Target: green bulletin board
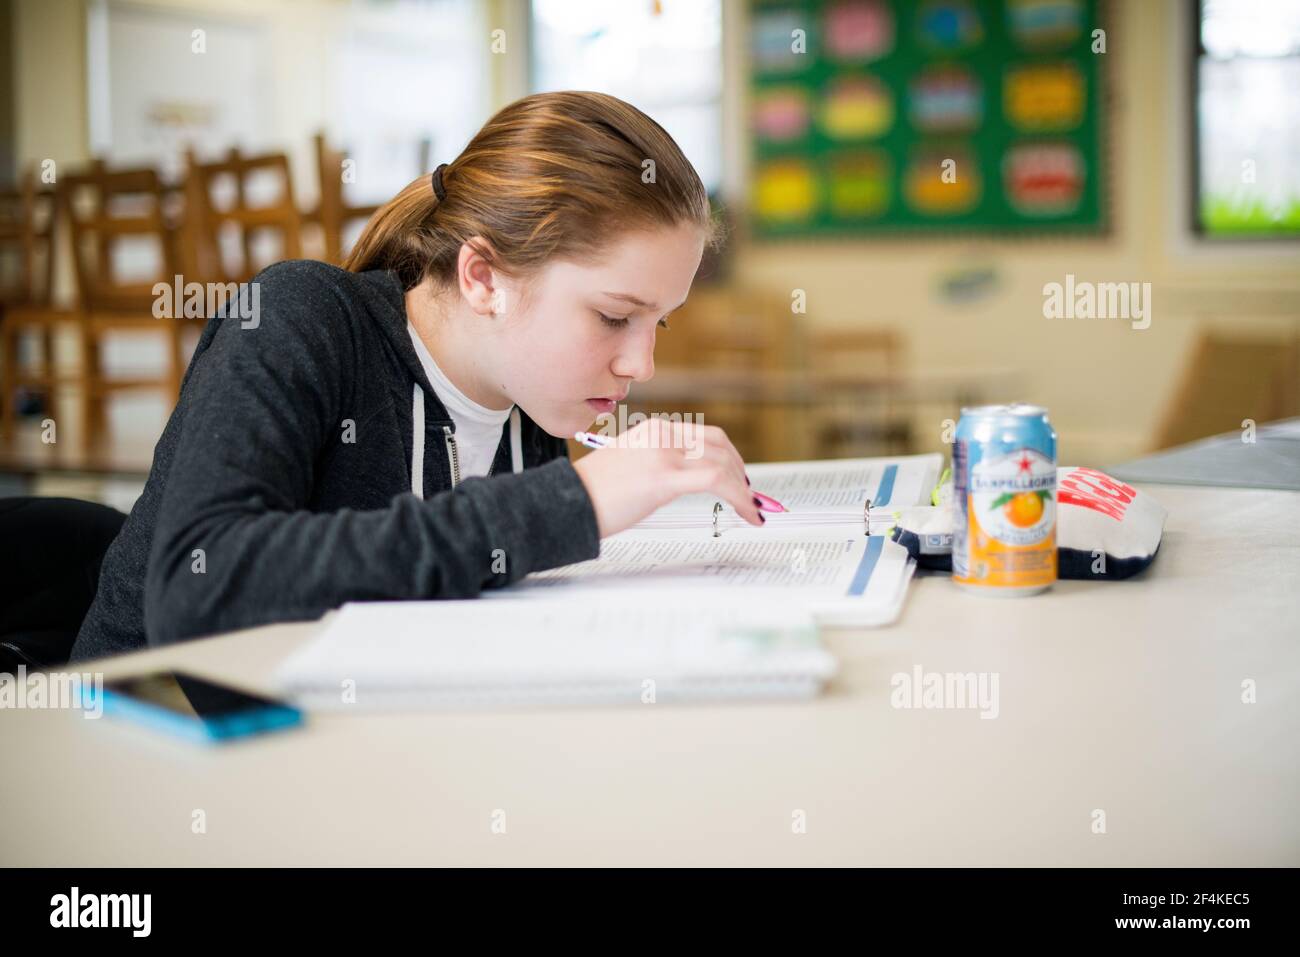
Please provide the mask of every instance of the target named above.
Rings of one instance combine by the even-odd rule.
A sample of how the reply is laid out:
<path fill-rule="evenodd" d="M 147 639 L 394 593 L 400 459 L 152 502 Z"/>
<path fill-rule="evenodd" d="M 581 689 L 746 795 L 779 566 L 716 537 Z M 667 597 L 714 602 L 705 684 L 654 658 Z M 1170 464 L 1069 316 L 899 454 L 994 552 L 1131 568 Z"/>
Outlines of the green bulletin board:
<path fill-rule="evenodd" d="M 1104 45 L 1098 0 L 751 0 L 751 204 L 755 234 L 766 237 L 905 232 L 1098 232 L 1105 228 Z"/>

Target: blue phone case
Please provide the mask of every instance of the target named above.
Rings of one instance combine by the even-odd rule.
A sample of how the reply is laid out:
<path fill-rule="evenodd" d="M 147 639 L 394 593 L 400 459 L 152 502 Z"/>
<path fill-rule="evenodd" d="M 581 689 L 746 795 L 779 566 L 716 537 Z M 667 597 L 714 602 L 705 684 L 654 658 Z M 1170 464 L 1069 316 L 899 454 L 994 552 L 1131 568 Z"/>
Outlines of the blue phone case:
<path fill-rule="evenodd" d="M 285 705 L 272 705 L 205 719 L 185 717 L 160 706 L 103 688 L 102 696 L 103 714 L 132 720 L 140 724 L 198 743 L 216 743 L 295 726 L 302 723 L 303 717 L 301 710 Z M 94 708 L 96 691 L 93 687 L 82 685 L 84 707 Z"/>

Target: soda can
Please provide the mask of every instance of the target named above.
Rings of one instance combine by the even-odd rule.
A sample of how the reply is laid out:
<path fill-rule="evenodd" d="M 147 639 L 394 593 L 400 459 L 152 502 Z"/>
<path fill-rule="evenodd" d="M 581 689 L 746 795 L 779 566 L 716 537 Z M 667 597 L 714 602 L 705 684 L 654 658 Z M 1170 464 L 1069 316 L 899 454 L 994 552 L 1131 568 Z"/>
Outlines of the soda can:
<path fill-rule="evenodd" d="M 1056 518 L 1056 434 L 1043 407 L 1015 404 L 963 408 L 953 447 L 954 494 L 953 581 L 961 587 L 986 595 L 1021 596 L 1044 591 L 1057 580 Z"/>

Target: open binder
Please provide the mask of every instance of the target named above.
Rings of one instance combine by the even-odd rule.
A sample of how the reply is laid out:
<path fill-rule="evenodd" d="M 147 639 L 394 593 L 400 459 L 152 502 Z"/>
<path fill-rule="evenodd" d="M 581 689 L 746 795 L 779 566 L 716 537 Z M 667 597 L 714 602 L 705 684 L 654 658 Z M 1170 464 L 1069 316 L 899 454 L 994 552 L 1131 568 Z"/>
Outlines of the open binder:
<path fill-rule="evenodd" d="M 903 548 L 884 536 L 894 507 L 912 506 L 927 501 L 943 463 L 940 454 L 914 456 L 751 464 L 746 469 L 754 488 L 776 498 L 791 510 L 785 513 L 768 513 L 765 527 L 754 527 L 711 495 L 684 496 L 624 532 L 603 540 L 599 558 L 530 575 L 509 588 L 483 593 L 493 599 L 547 599 L 604 602 L 653 601 L 691 603 L 702 614 L 732 606 L 798 608 L 822 626 L 867 627 L 888 624 L 897 618 L 915 565 Z"/>

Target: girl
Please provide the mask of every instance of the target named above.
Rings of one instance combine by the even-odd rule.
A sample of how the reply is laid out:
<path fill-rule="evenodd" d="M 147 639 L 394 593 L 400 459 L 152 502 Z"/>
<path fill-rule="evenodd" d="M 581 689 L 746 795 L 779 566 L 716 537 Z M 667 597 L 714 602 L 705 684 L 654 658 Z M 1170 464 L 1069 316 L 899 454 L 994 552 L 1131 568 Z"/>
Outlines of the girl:
<path fill-rule="evenodd" d="M 598 557 L 600 538 L 622 530 L 681 494 L 712 491 L 757 526 L 762 520 L 738 454 L 721 429 L 651 419 L 620 437 L 617 445 L 569 462 L 564 439 L 625 399 L 632 383 L 651 378 L 656 331 L 686 296 L 714 227 L 702 182 L 669 135 L 646 115 L 616 98 L 591 92 L 530 95 L 497 113 L 452 163 L 410 185 L 372 217 L 342 270 L 320 262 L 290 261 L 271 266 L 241 291 L 241 311 L 208 322 L 187 371 L 179 401 L 158 444 L 144 492 L 105 556 L 96 596 L 72 648 L 73 661 L 277 621 L 312 619 L 348 600 L 468 598 L 536 571 Z"/>

